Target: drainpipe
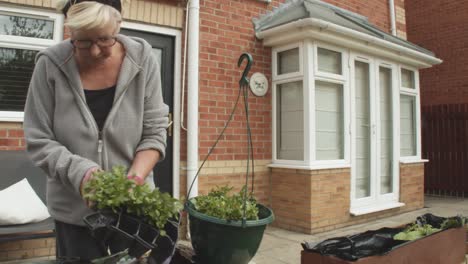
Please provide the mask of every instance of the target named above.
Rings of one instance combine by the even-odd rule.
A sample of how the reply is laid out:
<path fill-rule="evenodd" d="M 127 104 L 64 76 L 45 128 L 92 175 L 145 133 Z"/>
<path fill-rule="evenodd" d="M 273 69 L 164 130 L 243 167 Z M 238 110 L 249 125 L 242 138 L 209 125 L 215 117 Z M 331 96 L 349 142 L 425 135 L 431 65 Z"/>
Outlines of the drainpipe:
<path fill-rule="evenodd" d="M 200 5 L 198 0 L 190 0 L 188 9 L 189 15 L 188 48 L 187 63 L 187 90 L 188 94 L 187 99 L 187 192 L 195 177 L 198 166 L 198 128 L 199 86 L 199 13 Z M 194 197 L 198 195 L 198 180 L 195 180 L 192 190 L 188 195 L 188 198 Z"/>
<path fill-rule="evenodd" d="M 395 7 L 394 0 L 389 0 L 390 19 L 391 23 L 391 34 L 395 36 L 397 35 L 396 26 L 396 22 Z"/>

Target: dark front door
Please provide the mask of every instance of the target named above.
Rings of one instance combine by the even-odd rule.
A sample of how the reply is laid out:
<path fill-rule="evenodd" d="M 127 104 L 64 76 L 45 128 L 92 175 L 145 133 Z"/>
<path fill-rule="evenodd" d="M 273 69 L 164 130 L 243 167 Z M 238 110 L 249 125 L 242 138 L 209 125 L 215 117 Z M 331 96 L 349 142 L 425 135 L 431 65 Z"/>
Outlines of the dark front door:
<path fill-rule="evenodd" d="M 161 66 L 161 72 L 162 90 L 164 101 L 169 107 L 170 118 L 170 122 L 172 121 L 173 111 L 174 64 L 174 58 L 175 38 L 170 36 L 147 32 L 127 29 L 121 29 L 121 34 L 138 37 L 145 39 L 153 48 L 152 52 L 156 55 Z M 157 164 L 154 169 L 155 183 L 163 192 L 168 192 L 172 194 L 173 186 L 173 170 L 172 166 L 173 156 L 173 137 L 172 124 L 168 130 L 166 155 L 165 160 Z"/>

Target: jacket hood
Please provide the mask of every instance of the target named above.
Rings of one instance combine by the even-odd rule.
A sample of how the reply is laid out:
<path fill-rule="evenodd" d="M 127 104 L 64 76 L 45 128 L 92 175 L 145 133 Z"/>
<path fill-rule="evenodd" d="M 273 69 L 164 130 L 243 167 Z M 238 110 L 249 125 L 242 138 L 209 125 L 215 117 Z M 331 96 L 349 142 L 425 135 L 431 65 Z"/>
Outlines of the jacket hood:
<path fill-rule="evenodd" d="M 144 39 L 135 37 L 129 37 L 124 35 L 118 34 L 117 39 L 124 47 L 126 51 L 126 57 L 130 59 L 137 67 L 141 68 L 145 62 L 148 57 L 148 52 L 151 52 L 152 47 L 147 43 Z M 55 64 L 60 68 L 71 59 L 73 58 L 73 46 L 70 39 L 67 39 L 63 41 L 38 53 L 36 57 L 36 62 L 42 56 L 47 56 Z"/>

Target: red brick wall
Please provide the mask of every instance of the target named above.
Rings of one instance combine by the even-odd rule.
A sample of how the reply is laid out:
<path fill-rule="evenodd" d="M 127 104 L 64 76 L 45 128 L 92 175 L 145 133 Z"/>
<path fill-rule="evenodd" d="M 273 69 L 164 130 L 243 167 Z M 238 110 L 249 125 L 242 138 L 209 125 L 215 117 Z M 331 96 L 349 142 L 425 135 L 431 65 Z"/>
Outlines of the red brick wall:
<path fill-rule="evenodd" d="M 262 42 L 255 38 L 252 22 L 252 18 L 261 16 L 285 0 L 275 0 L 269 4 L 251 0 L 200 0 L 200 7 L 200 109 L 200 126 L 199 130 L 200 140 L 200 160 L 204 157 L 216 139 L 229 115 L 235 101 L 238 91 L 238 81 L 243 70 L 237 67 L 237 60 L 242 52 L 250 52 L 254 58 L 254 64 L 250 73 L 259 72 L 265 73 L 271 81 L 271 49 L 263 47 Z M 271 89 L 267 96 L 259 98 L 251 96 L 249 101 L 250 105 L 250 118 L 255 149 L 254 154 L 255 159 L 263 160 L 271 159 Z M 212 155 L 211 160 L 242 160 L 247 158 L 245 128 L 242 105 L 240 104 L 230 128 L 225 132 L 225 136 Z M 330 3 L 368 17 L 370 21 L 382 29 L 389 31 L 389 13 L 387 0 L 369 1 L 348 0 L 344 1 L 332 0 L 326 0 Z M 0 147 L 10 149 L 24 147 L 24 142 L 0 131 Z M 181 1 L 154 1 L 179 5 Z M 182 160 L 185 160 L 185 147 L 181 148 Z M 182 133 L 182 147 L 186 143 L 185 139 L 186 133 Z M 397 0 L 395 5 L 401 5 L 402 0 Z"/>
<path fill-rule="evenodd" d="M 23 130 L 21 124 L 17 123 L 0 123 L 0 150 L 21 150 L 25 148 L 25 143 Z"/>
<path fill-rule="evenodd" d="M 242 52 L 248 52 L 253 55 L 254 63 L 250 73 L 263 72 L 271 82 L 271 49 L 263 47 L 262 41 L 256 39 L 252 23 L 252 18 L 260 17 L 285 0 L 275 0 L 268 4 L 252 0 L 200 0 L 200 106 L 200 118 L 199 127 L 200 142 L 199 155 L 202 160 L 216 139 L 226 121 L 235 102 L 238 91 L 238 81 L 243 70 L 237 67 L 237 61 Z M 254 154 L 255 159 L 263 160 L 271 159 L 271 88 L 265 97 L 250 97 L 250 118 L 255 149 Z M 244 160 L 247 156 L 245 122 L 243 118 L 243 112 L 241 104 L 223 139 L 212 154 L 209 160 Z M 329 0 L 330 3 L 368 17 L 370 21 L 382 29 L 389 32 L 390 28 L 388 0 L 363 1 L 355 0 Z M 402 5 L 402 0 L 398 0 L 396 5 Z"/>
<path fill-rule="evenodd" d="M 435 52 L 436 56 L 444 61 L 441 65 L 435 66 L 429 69 L 420 70 L 421 100 L 422 105 L 455 104 L 468 102 L 468 44 L 468 5 L 466 1 L 454 0 L 433 0 L 429 1 L 423 0 L 406 0 L 407 25 L 408 31 L 408 40 Z"/>

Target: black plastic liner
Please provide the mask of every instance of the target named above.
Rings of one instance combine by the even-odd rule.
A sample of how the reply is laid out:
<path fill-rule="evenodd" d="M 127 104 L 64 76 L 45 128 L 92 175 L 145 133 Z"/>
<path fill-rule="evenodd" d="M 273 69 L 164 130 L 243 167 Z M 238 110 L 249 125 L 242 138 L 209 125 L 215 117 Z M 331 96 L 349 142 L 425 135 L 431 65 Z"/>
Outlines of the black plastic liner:
<path fill-rule="evenodd" d="M 178 237 L 178 228 L 180 224 L 180 219 L 168 221 L 164 229 L 167 235 L 162 236 L 159 230 L 136 217 L 122 212 L 118 214 L 110 211 L 103 211 L 97 212 L 87 216 L 83 219 L 94 237 L 99 240 L 104 242 L 105 245 L 109 247 L 111 254 L 117 253 L 127 249 L 130 256 L 138 258 L 150 250 L 152 251 L 148 259 L 148 263 L 157 264 L 169 264 L 175 252 L 175 248 Z"/>
<path fill-rule="evenodd" d="M 384 228 L 376 230 L 368 231 L 354 235 L 345 237 L 338 237 L 325 240 L 317 244 L 306 242 L 302 244 L 304 250 L 318 253 L 322 255 L 328 255 L 335 256 L 348 261 L 354 261 L 366 257 L 385 254 L 402 244 L 406 243 L 409 241 L 395 240 L 392 237 L 406 228 L 402 227 L 400 228 Z M 416 223 L 419 225 L 429 224 L 435 228 L 440 228 L 443 222 L 448 219 L 454 220 L 452 225 L 446 228 L 461 227 L 464 220 L 460 217 L 453 217 L 449 218 L 439 217 L 428 213 L 417 218 Z"/>

